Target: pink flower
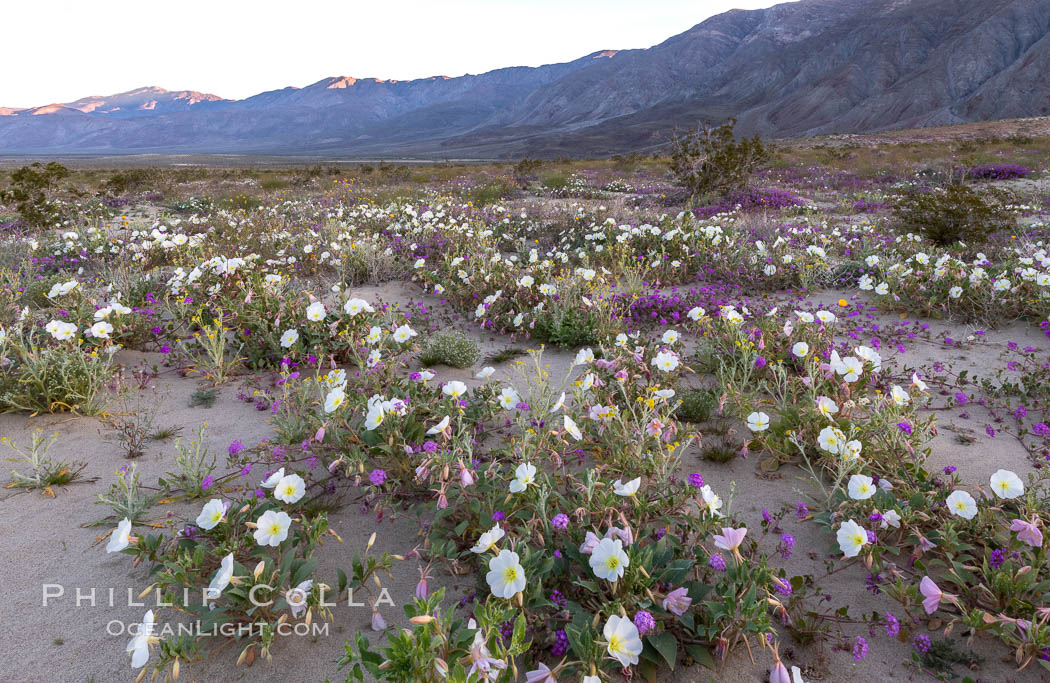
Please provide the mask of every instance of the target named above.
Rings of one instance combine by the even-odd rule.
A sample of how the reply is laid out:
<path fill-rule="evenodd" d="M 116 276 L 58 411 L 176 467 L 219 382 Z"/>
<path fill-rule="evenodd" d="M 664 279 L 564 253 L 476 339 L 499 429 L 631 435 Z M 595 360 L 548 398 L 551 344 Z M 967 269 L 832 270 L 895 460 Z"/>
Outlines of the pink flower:
<path fill-rule="evenodd" d="M 459 474 L 461 486 L 465 488 L 474 484 L 475 480 L 474 476 L 468 468 L 461 466 Z"/>
<path fill-rule="evenodd" d="M 600 542 L 601 540 L 592 531 L 587 531 L 584 543 L 579 548 L 579 552 L 583 554 L 590 555 Z"/>
<path fill-rule="evenodd" d="M 742 527 L 737 529 L 722 527 L 722 535 L 715 535 L 714 539 L 716 547 L 730 551 L 739 559 L 740 558 L 739 547 L 746 535 L 747 529 Z"/>
<path fill-rule="evenodd" d="M 553 673 L 548 666 L 541 662 L 540 662 L 536 670 L 526 672 L 526 683 L 557 683 Z"/>
<path fill-rule="evenodd" d="M 624 529 L 617 527 L 613 527 L 606 532 L 605 538 L 618 538 L 626 545 L 631 545 L 633 542 L 633 535 L 629 527 Z"/>
<path fill-rule="evenodd" d="M 373 608 L 373 611 L 371 621 L 371 627 L 373 631 L 382 631 L 386 629 L 387 625 L 384 618 L 381 615 L 377 609 Z"/>
<path fill-rule="evenodd" d="M 1022 519 L 1014 519 L 1010 527 L 1011 531 L 1017 532 L 1017 539 L 1035 548 L 1041 547 L 1043 543 L 1043 538 L 1041 532 L 1034 522 L 1029 522 Z"/>
<path fill-rule="evenodd" d="M 647 434 L 652 437 L 660 437 L 664 426 L 662 422 L 654 418 L 654 419 L 650 421 L 646 427 Z"/>
<path fill-rule="evenodd" d="M 925 610 L 928 615 L 934 614 L 937 610 L 940 602 L 944 594 L 934 581 L 927 576 L 924 576 L 920 583 L 919 589 L 921 593 L 925 598 L 922 603 Z"/>
<path fill-rule="evenodd" d="M 688 592 L 686 588 L 677 588 L 670 592 L 663 601 L 662 605 L 665 610 L 669 611 L 678 616 L 682 616 L 691 605 L 692 599 L 688 596 Z"/>

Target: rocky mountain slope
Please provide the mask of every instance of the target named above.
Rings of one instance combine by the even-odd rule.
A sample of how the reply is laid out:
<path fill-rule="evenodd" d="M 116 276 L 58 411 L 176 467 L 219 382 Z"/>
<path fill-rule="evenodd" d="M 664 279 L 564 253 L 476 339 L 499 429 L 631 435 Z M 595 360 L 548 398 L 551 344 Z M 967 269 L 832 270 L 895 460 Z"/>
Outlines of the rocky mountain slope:
<path fill-rule="evenodd" d="M 782 137 L 841 132 L 864 132 L 1050 113 L 1050 4 L 1047 0 L 802 0 L 755 11 L 734 10 L 711 18 L 649 49 L 598 52 L 565 64 L 500 69 L 483 74 L 401 81 L 346 77 L 327 78 L 306 87 L 275 90 L 237 101 L 189 91 L 169 92 L 157 87 L 26 110 L 0 109 L 0 154 L 229 152 L 311 154 L 349 158 L 369 156 L 484 157 L 595 155 L 658 148 L 675 128 L 736 115 L 742 131 Z"/>

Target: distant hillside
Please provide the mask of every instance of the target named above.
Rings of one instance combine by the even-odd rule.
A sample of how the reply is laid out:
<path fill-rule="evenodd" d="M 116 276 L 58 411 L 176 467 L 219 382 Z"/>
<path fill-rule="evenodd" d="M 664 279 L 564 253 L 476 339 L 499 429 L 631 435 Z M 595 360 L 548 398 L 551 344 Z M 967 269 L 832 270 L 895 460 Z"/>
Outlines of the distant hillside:
<path fill-rule="evenodd" d="M 292 153 L 348 157 L 494 157 L 598 155 L 658 148 L 675 127 L 737 116 L 742 131 L 780 137 L 876 131 L 1050 114 L 1050 0 L 803 0 L 762 10 L 733 10 L 709 19 L 649 49 L 598 52 L 565 64 L 500 69 L 483 74 L 402 81 L 332 76 L 304 88 L 283 88 L 236 101 L 191 91 L 170 92 L 157 87 L 23 110 L 0 108 L 0 154 L 247 153 L 272 154 Z"/>

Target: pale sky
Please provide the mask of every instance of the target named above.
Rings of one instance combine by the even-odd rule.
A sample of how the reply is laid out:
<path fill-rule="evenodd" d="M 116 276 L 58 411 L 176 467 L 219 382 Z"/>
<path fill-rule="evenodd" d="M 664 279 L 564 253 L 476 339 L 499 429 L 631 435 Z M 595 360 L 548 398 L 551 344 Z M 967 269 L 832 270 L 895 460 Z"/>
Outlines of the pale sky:
<path fill-rule="evenodd" d="M 251 0 L 2 0 L 4 65 L 0 83 L 0 106 L 25 107 L 72 101 L 88 95 L 107 95 L 152 85 L 172 90 L 196 90 L 236 99 L 287 86 L 304 86 L 332 75 L 405 80 L 435 75 L 456 76 L 504 67 L 569 61 L 598 50 L 650 47 L 712 16 L 732 8 L 753 9 L 778 4 L 772 0 L 344 0 Z"/>

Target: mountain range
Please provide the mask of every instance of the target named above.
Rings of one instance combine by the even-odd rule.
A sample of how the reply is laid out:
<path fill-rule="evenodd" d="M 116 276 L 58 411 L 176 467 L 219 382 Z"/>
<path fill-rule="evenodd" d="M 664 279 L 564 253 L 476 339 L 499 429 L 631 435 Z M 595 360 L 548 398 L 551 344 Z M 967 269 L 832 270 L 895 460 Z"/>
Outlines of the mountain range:
<path fill-rule="evenodd" d="M 28 109 L 0 108 L 0 154 L 30 155 L 180 153 L 290 154 L 335 158 L 493 158 L 591 156 L 659 149 L 675 129 L 736 116 L 739 131 L 777 137 L 864 132 L 1049 114 L 1050 102 L 1050 0 L 801 0 L 758 10 L 733 10 L 713 17 L 648 49 L 598 51 L 568 63 L 499 69 L 482 74 L 400 81 L 342 76 L 326 78 L 303 88 L 286 87 L 236 101 L 194 91 L 169 91 L 156 87 Z"/>

